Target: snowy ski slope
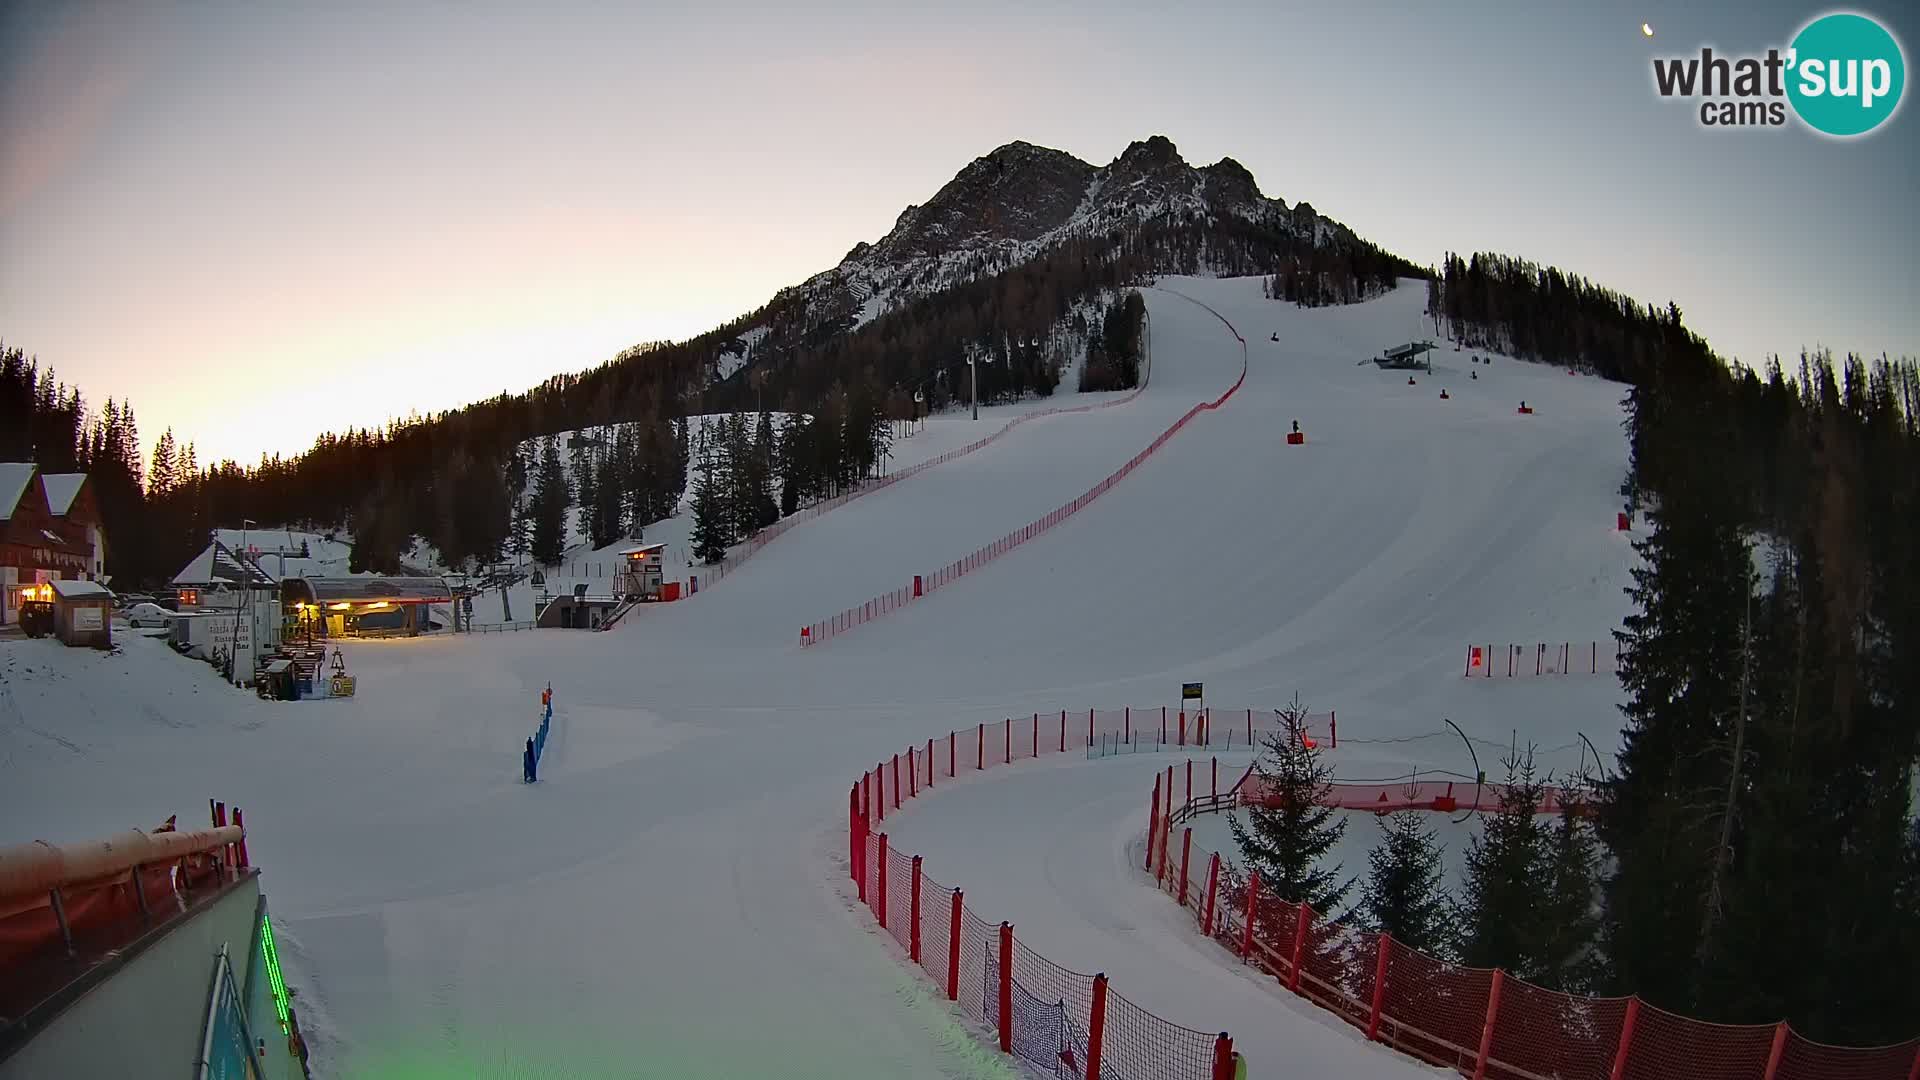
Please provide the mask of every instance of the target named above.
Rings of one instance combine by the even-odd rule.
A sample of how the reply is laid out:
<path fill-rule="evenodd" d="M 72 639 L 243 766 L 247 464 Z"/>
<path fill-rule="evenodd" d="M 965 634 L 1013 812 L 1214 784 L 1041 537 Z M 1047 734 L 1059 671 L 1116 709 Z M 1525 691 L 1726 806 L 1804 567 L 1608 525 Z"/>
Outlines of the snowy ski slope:
<path fill-rule="evenodd" d="M 1317 709 L 1337 707 L 1346 741 L 1432 734 L 1446 717 L 1484 738 L 1614 744 L 1616 690 L 1611 678 L 1466 682 L 1459 673 L 1465 643 L 1603 638 L 1624 612 L 1629 547 L 1611 528 L 1625 456 L 1616 385 L 1503 360 L 1470 381 L 1465 355 L 1444 351 L 1416 386 L 1358 361 L 1417 332 L 1418 287 L 1354 308 L 1307 311 L 1263 300 L 1258 280 L 1173 279 L 1162 285 L 1212 305 L 1239 327 L 1253 350 L 1245 387 L 1082 514 L 947 589 L 821 647 L 798 649 L 798 626 L 942 565 L 1079 494 L 1240 373 L 1240 346 L 1215 317 L 1172 291 L 1147 291 L 1154 336 L 1153 385 L 1131 405 L 1026 423 L 998 443 L 797 527 L 713 589 L 602 634 L 547 632 L 347 645 L 359 695 L 346 701 L 271 704 L 220 687 L 207 669 L 126 634 L 116 657 L 36 641 L 0 644 L 0 811 L 12 839 L 72 840 L 183 813 L 211 794 L 244 807 L 301 1009 L 329 1075 L 935 1077 L 1013 1076 L 875 936 L 842 890 L 846 785 L 907 742 L 1032 709 L 1172 701 L 1182 680 L 1204 680 L 1214 701 L 1277 703 L 1297 689 Z M 961 881 L 979 910 L 1015 921 L 1028 945 L 1064 966 L 1109 972 L 1122 992 L 1179 1023 L 1230 1029 L 1263 1076 L 1297 1056 L 1301 1075 L 1405 1076 L 1421 1073 L 1219 966 L 1177 930 L 1178 913 L 1130 880 L 1120 850 L 1142 828 L 1153 758 L 1027 764 L 935 798 L 899 820 L 936 875 Z M 1404 763 L 1464 770 L 1464 753 L 1428 739 L 1353 751 L 1371 770 Z M 555 719 L 539 785 L 519 783 L 519 750 L 551 681 Z M 1282 445 L 1291 418 L 1308 433 L 1306 447 Z"/>

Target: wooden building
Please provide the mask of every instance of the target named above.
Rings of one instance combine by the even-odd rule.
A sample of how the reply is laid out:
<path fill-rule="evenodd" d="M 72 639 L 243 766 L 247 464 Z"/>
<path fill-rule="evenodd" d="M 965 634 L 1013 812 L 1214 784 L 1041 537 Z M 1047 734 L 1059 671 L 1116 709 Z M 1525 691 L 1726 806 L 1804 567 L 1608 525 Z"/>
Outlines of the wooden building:
<path fill-rule="evenodd" d="M 112 594 L 103 586 L 93 580 L 57 579 L 49 584 L 53 595 L 55 636 L 66 645 L 111 649 Z"/>
<path fill-rule="evenodd" d="M 43 586 L 55 580 L 98 580 L 103 578 L 105 543 L 91 489 L 84 474 L 43 474 L 32 463 L 0 463 L 0 624 L 16 623 L 22 601 L 42 598 Z"/>

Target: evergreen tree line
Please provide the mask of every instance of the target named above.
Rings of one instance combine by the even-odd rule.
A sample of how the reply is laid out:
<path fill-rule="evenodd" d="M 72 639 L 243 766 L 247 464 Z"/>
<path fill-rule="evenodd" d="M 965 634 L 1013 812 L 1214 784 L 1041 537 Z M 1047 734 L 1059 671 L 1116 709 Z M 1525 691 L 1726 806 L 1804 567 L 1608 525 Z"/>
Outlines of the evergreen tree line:
<path fill-rule="evenodd" d="M 1320 917 L 1391 937 L 1434 958 L 1476 967 L 1499 967 L 1540 986 L 1572 992 L 1593 991 L 1600 985 L 1597 954 L 1599 853 L 1587 802 L 1570 799 L 1555 819 L 1538 814 L 1545 784 L 1536 776 L 1530 748 L 1510 754 L 1497 812 L 1484 816 L 1483 830 L 1467 844 L 1465 876 L 1457 895 L 1447 885 L 1442 853 L 1429 810 L 1404 810 L 1376 817 L 1378 834 L 1364 876 L 1346 876 L 1344 867 L 1329 860 L 1351 821 L 1331 804 L 1333 770 L 1306 741 L 1305 711 L 1297 701 L 1280 712 L 1280 728 L 1265 739 L 1253 771 L 1268 799 L 1235 812 L 1228 823 L 1241 855 L 1229 894 L 1244 904 L 1247 873 L 1259 873 L 1261 894 L 1276 906 L 1256 921 L 1275 942 L 1292 934 L 1292 923 L 1278 904 L 1307 904 Z M 1372 970 L 1375 953 L 1344 951 L 1341 938 L 1323 938 L 1319 963 L 1347 967 L 1356 978 Z"/>
<path fill-rule="evenodd" d="M 1122 297 L 1100 309 L 1096 333 L 1090 332 L 1096 327 L 1088 326 L 1086 353 L 1080 376 L 1079 389 L 1083 392 L 1131 390 L 1140 384 L 1142 362 L 1144 355 L 1143 329 L 1146 309 L 1143 299 L 1137 291 L 1129 291 Z"/>
<path fill-rule="evenodd" d="M 1685 329 L 1677 305 L 1659 309 L 1597 286 L 1576 275 L 1509 256 L 1481 252 L 1466 259 L 1449 252 L 1439 277 L 1429 277 L 1427 311 L 1459 346 L 1499 352 L 1528 360 L 1559 364 L 1618 381 L 1639 384 L 1659 368 L 1680 365 L 1694 367 L 1716 363 L 1706 343 Z"/>
<path fill-rule="evenodd" d="M 1402 276 L 1427 277 L 1427 272 L 1410 267 L 1402 261 L 1370 245 L 1363 244 L 1347 249 L 1318 247 L 1305 254 L 1286 257 L 1279 268 L 1263 282 L 1263 291 L 1268 298 L 1307 307 L 1317 307 L 1358 303 L 1391 291 Z"/>
<path fill-rule="evenodd" d="M 1617 776 L 1606 786 L 1599 827 L 1617 867 L 1607 881 L 1605 937 L 1613 985 L 1634 987 L 1656 1004 L 1731 1023 L 1787 1017 L 1810 1038 L 1869 1044 L 1911 1037 L 1920 1026 L 1920 986 L 1906 975 L 1920 959 L 1920 832 L 1914 824 L 1913 788 L 1920 741 L 1920 375 L 1913 362 L 1833 357 L 1804 354 L 1791 380 L 1776 359 L 1764 374 L 1713 363 L 1659 369 L 1628 393 L 1631 470 L 1623 489 L 1652 526 L 1630 591 L 1637 607 L 1621 634 L 1626 727 Z"/>
<path fill-rule="evenodd" d="M 703 429 L 698 452 L 698 478 L 692 493 L 693 528 L 690 536 L 694 557 L 707 565 L 721 561 L 729 548 L 815 500 L 832 497 L 871 477 L 891 446 L 891 431 L 880 399 L 867 388 L 857 386 L 850 390 L 830 392 L 821 411 L 815 415 L 789 414 L 777 428 L 770 413 L 760 412 L 750 431 L 745 413 L 732 413 Z"/>

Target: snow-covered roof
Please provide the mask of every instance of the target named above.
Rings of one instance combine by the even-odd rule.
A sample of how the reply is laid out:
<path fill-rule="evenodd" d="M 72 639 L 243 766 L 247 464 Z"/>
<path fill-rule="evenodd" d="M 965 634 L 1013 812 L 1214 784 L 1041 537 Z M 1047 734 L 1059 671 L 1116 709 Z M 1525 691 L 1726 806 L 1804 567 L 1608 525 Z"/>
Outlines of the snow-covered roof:
<path fill-rule="evenodd" d="M 276 584 L 276 580 L 255 562 L 238 556 L 219 541 L 215 540 L 171 579 L 175 586 L 206 586 L 218 583 L 237 585 L 271 586 Z"/>
<path fill-rule="evenodd" d="M 36 471 L 36 466 L 31 463 L 0 462 L 0 520 L 10 519 L 21 498 L 25 493 Z"/>
<path fill-rule="evenodd" d="M 63 516 L 68 513 L 74 500 L 87 477 L 85 473 L 46 474 L 42 473 L 41 478 L 51 513 L 57 516 Z"/>
<path fill-rule="evenodd" d="M 349 601 L 354 602 L 446 602 L 452 599 L 451 589 L 444 579 L 436 577 L 383 576 L 357 576 L 353 577 L 308 577 L 287 579 L 295 596 L 304 593 L 309 602 L 320 603 Z"/>
<path fill-rule="evenodd" d="M 629 556 L 650 554 L 662 551 L 668 546 L 664 543 L 654 543 L 621 550 L 618 554 L 622 556 Z"/>
<path fill-rule="evenodd" d="M 85 580 L 56 579 L 49 583 L 57 596 L 66 600 L 95 599 L 109 599 L 112 593 L 98 582 Z"/>

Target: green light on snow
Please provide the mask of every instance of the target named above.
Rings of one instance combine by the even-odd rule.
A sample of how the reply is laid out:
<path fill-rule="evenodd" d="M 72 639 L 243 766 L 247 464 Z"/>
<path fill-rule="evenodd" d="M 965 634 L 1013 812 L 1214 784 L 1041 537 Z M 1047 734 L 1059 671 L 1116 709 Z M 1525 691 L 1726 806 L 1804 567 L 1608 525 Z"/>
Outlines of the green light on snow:
<path fill-rule="evenodd" d="M 278 961 L 274 938 L 269 919 L 263 912 L 261 923 L 261 942 L 275 1007 L 284 1035 L 290 1034 L 289 1011 L 289 998 Z"/>

